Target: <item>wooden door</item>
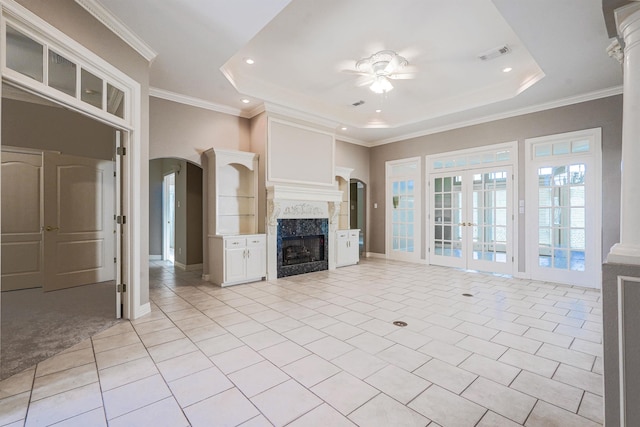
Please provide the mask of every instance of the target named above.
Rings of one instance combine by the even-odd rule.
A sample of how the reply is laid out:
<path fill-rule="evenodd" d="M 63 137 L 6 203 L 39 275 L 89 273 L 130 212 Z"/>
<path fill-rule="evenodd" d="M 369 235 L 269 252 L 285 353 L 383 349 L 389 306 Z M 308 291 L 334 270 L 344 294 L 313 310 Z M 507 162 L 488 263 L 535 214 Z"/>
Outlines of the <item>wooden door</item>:
<path fill-rule="evenodd" d="M 52 153 L 44 153 L 44 259 L 45 269 L 44 290 L 48 291 L 101 282 L 115 279 L 115 187 L 114 162 Z"/>
<path fill-rule="evenodd" d="M 2 151 L 2 221 L 1 226 L 2 238 L 2 291 L 42 287 L 43 280 L 42 239 L 42 213 L 41 204 L 42 158 L 41 154 L 31 154 Z"/>

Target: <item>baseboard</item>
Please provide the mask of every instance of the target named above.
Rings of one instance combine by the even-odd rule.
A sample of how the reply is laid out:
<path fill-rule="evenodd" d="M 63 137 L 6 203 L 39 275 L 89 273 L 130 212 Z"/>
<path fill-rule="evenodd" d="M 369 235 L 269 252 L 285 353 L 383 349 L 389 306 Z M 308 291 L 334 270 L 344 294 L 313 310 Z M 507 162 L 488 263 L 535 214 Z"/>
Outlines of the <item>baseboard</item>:
<path fill-rule="evenodd" d="M 163 260 L 162 255 L 149 255 L 149 260 L 152 261 Z"/>
<path fill-rule="evenodd" d="M 377 253 L 373 252 L 367 252 L 366 255 L 367 258 L 374 258 L 383 259 L 387 259 L 387 258 L 386 254 Z"/>
<path fill-rule="evenodd" d="M 203 274 L 202 277 L 203 280 L 206 281 L 210 281 L 210 274 Z"/>
<path fill-rule="evenodd" d="M 198 264 L 193 264 L 187 265 L 174 261 L 174 266 L 179 268 L 185 271 L 190 271 L 199 270 L 203 268 L 203 264 L 202 263 Z"/>
<path fill-rule="evenodd" d="M 150 313 L 151 312 L 151 308 L 150 303 L 146 303 L 134 308 L 132 315 L 130 319 L 130 320 L 134 320 L 146 315 Z"/>

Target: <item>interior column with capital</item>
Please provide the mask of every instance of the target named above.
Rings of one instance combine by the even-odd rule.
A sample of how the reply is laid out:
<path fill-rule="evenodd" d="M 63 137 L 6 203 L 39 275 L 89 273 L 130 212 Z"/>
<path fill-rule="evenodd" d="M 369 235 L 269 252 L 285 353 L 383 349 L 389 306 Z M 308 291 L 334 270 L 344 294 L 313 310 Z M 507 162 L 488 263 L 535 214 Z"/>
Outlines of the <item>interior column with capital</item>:
<path fill-rule="evenodd" d="M 640 99 L 640 2 L 632 2 L 614 11 L 620 40 L 611 44 L 608 50 L 609 55 L 623 62 L 623 112 L 621 168 L 620 242 L 612 247 L 603 266 L 602 298 L 603 326 L 604 418 L 606 426 L 623 426 L 640 425 L 640 405 L 636 405 L 640 389 L 640 360 L 637 355 L 640 350 L 640 311 L 637 306 L 640 299 L 640 194 Z"/>
<path fill-rule="evenodd" d="M 622 142 L 620 227 L 620 242 L 612 247 L 608 257 L 608 262 L 640 265 L 640 201 L 640 170 L 638 166 L 640 162 L 640 1 L 617 10 L 616 17 L 620 37 L 624 44 L 622 61 L 623 65 L 623 119 Z"/>

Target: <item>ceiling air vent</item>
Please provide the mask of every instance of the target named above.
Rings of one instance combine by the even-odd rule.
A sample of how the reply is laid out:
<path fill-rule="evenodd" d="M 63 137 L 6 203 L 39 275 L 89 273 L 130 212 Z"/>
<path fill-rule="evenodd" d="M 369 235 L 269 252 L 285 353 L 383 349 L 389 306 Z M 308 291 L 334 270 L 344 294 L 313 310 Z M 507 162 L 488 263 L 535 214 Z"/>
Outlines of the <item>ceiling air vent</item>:
<path fill-rule="evenodd" d="M 361 100 L 359 101 L 358 101 L 352 104 L 355 107 L 357 107 L 364 104 L 366 102 L 362 100 Z"/>
<path fill-rule="evenodd" d="M 480 60 L 487 61 L 507 54 L 511 52 L 511 50 L 507 45 L 503 45 L 503 46 L 498 47 L 485 52 L 477 56 Z"/>

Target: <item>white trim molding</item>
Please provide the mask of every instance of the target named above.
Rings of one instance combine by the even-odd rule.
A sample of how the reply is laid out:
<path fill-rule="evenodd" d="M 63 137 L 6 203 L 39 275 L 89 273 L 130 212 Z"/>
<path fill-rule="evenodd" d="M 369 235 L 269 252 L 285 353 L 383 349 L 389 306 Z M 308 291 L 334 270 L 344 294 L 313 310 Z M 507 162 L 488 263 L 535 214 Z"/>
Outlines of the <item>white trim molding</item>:
<path fill-rule="evenodd" d="M 109 11 L 97 0 L 75 0 L 75 2 L 83 8 L 120 38 L 149 62 L 151 63 L 158 55 L 147 43 L 130 29 L 118 18 Z"/>
<path fill-rule="evenodd" d="M 228 106 L 181 94 L 154 87 L 149 87 L 149 96 L 174 102 L 190 106 L 204 109 L 244 118 L 252 118 L 249 114 L 245 113 L 240 109 Z"/>

